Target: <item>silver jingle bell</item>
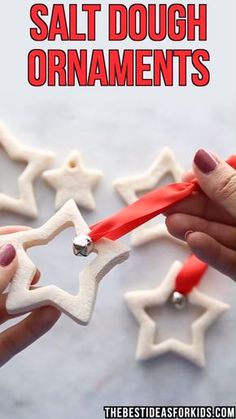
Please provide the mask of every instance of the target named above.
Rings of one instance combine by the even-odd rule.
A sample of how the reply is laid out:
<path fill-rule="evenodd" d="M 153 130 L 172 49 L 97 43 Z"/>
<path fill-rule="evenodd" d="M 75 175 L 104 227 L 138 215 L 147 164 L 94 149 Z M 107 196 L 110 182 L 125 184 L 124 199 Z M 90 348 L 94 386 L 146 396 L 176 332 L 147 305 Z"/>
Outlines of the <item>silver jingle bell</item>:
<path fill-rule="evenodd" d="M 93 248 L 93 243 L 90 237 L 82 234 L 81 234 L 77 236 L 76 236 L 73 241 L 73 251 L 76 256 L 87 256 L 92 252 Z"/>
<path fill-rule="evenodd" d="M 182 294 L 177 291 L 176 291 L 174 292 L 173 292 L 171 301 L 175 308 L 177 309 L 181 309 L 185 306 L 186 302 L 186 297 Z"/>

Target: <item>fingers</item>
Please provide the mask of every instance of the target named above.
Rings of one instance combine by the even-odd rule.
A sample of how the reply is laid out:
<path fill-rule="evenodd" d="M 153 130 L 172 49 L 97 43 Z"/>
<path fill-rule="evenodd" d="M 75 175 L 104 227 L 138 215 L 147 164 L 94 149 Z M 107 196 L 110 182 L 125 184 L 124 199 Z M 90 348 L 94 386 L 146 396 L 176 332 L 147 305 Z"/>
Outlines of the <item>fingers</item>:
<path fill-rule="evenodd" d="M 0 366 L 4 364 L 15 355 L 30 345 L 48 331 L 53 326 L 60 316 L 60 312 L 56 308 L 47 306 L 35 310 L 27 317 L 19 323 L 11 327 L 5 331 L 0 334 Z"/>
<path fill-rule="evenodd" d="M 2 294 L 0 294 L 0 324 L 2 324 L 11 319 L 21 316 L 27 313 L 15 314 L 9 314 L 6 309 L 6 301 L 8 294 L 6 293 Z"/>
<path fill-rule="evenodd" d="M 225 246 L 234 250 L 236 250 L 236 231 L 235 227 L 230 226 L 215 222 L 210 222 L 204 219 L 195 216 L 178 213 L 177 214 L 173 214 L 167 217 L 166 222 L 167 228 L 170 233 L 171 234 L 181 240 L 185 240 L 185 236 L 186 232 L 190 231 L 197 232 L 202 232 L 212 237 L 220 243 Z"/>
<path fill-rule="evenodd" d="M 14 317 L 14 316 L 9 314 L 6 309 L 6 305 L 7 293 L 3 293 L 5 294 L 0 294 L 0 324 L 2 324 L 8 320 Z"/>
<path fill-rule="evenodd" d="M 189 182 L 193 180 L 195 176 L 193 170 L 189 171 L 188 171 L 183 174 L 182 179 L 183 182 Z"/>
<path fill-rule="evenodd" d="M 194 159 L 193 168 L 196 176 L 201 188 L 209 198 L 226 209 L 227 212 L 236 218 L 236 171 L 225 162 L 209 153 L 204 150 L 199 150 L 196 154 Z"/>
<path fill-rule="evenodd" d="M 5 244 L 7 245 L 3 245 L 0 249 L 0 293 L 3 292 L 13 277 L 17 267 L 17 262 L 16 251 L 14 247 L 10 244 Z"/>
<path fill-rule="evenodd" d="M 203 150 L 199 150 L 196 154 L 194 160 L 194 172 L 187 172 L 184 176 L 184 181 L 191 181 L 193 177 L 197 177 L 197 178 L 202 190 L 206 193 L 207 197 L 202 194 L 196 193 L 179 203 L 172 206 L 170 210 L 166 211 L 166 214 L 171 214 L 175 212 L 182 212 L 188 214 L 194 215 L 213 221 L 231 225 L 236 225 L 236 171 L 233 169 L 226 163 L 214 155 L 208 153 Z"/>
<path fill-rule="evenodd" d="M 21 314 L 25 314 L 27 313 L 15 314 L 9 314 L 6 309 L 6 301 L 8 294 L 6 293 L 2 294 L 0 294 L 0 324 L 2 324 L 8 320 L 21 316 L 23 315 Z M 34 277 L 32 281 L 32 285 L 36 284 L 39 280 L 41 275 L 39 271 L 37 270 Z"/>
<path fill-rule="evenodd" d="M 236 217 L 231 215 L 221 206 L 212 201 L 202 194 L 198 193 L 193 193 L 191 196 L 176 204 L 171 206 L 169 210 L 165 212 L 165 215 L 169 215 L 175 213 L 183 213 L 192 215 L 207 219 L 208 220 L 236 226 Z"/>
<path fill-rule="evenodd" d="M 55 323 L 60 316 L 60 312 L 55 307 L 43 307 L 34 311 L 26 318 L 16 325 L 13 326 L 0 334 L 0 367 L 16 354 L 31 344 L 49 330 Z M 1 294 L 13 277 L 17 267 L 17 260 L 15 248 L 10 244 L 1 247 L 0 250 L 0 324 L 11 318 L 17 317 L 17 315 L 9 315 L 6 310 L 6 302 L 7 294 Z M 24 231 L 29 227 L 21 226 L 0 227 L 0 235 L 13 233 L 19 231 Z M 40 273 L 37 269 L 31 284 L 37 283 L 40 278 Z"/>
<path fill-rule="evenodd" d="M 17 263 L 16 252 L 14 248 L 11 244 L 7 244 L 9 245 L 3 246 L 0 249 L 0 293 L 2 293 L 9 283 L 14 275 L 14 274 L 16 270 Z M 0 235 L 4 235 L 14 233 L 18 231 L 23 231 L 31 228 L 24 226 L 3 226 L 5 227 L 0 227 Z"/>
<path fill-rule="evenodd" d="M 183 240 L 186 240 L 193 253 L 200 259 L 221 272 L 229 276 L 236 281 L 236 232 L 234 227 L 224 225 L 217 223 L 207 221 L 198 217 L 184 214 L 174 214 L 167 217 L 166 224 L 169 232 L 176 237 Z M 187 237 L 185 236 L 188 231 Z"/>
<path fill-rule="evenodd" d="M 10 244 L 0 247 L 0 324 L 1 324 L 10 319 L 20 315 L 11 315 L 7 313 L 5 306 L 6 302 L 7 294 L 1 295 L 1 294 L 10 282 L 15 273 L 17 266 L 17 260 L 15 248 Z M 23 226 L 9 226 L 5 227 L 0 227 L 0 234 L 8 234 L 13 233 L 17 231 L 23 231 L 30 228 Z M 32 285 L 36 284 L 39 280 L 41 275 L 38 269 L 34 276 L 32 281 Z"/>
<path fill-rule="evenodd" d="M 21 231 L 30 230 L 31 228 L 27 226 L 20 226 L 14 225 L 12 226 L 8 226 L 0 227 L 0 235 L 12 234 L 13 233 Z M 32 285 L 33 285 L 39 281 L 41 275 L 39 270 L 37 270 L 34 277 L 32 281 Z M 0 292 L 2 292 L 4 288 L 5 289 L 9 282 L 7 284 L 2 290 L 1 287 L 1 271 L 0 273 Z M 14 274 L 13 272 L 13 274 L 12 277 Z"/>
<path fill-rule="evenodd" d="M 224 274 L 229 276 L 236 282 L 236 252 L 222 245 L 213 238 L 204 233 L 198 232 L 193 232 L 187 236 L 187 242 L 189 246 L 195 255 L 200 259 Z"/>

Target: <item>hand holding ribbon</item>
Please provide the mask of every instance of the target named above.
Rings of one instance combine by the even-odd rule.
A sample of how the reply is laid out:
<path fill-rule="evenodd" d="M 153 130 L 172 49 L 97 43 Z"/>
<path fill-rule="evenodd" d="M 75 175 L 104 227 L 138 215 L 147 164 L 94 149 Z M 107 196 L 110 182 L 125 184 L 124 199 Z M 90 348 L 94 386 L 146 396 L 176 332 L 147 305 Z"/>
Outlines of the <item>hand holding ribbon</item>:
<path fill-rule="evenodd" d="M 168 185 L 146 194 L 134 203 L 126 207 L 117 213 L 91 226 L 91 231 L 89 235 L 92 241 L 95 242 L 103 237 L 115 240 L 125 235 L 134 229 L 169 209 L 178 202 L 183 200 L 191 195 L 195 191 L 202 192 L 196 178 L 189 182 L 185 182 Z M 193 255 L 186 262 L 176 280 L 176 290 L 186 295 L 192 288 L 198 284 L 207 268 L 207 264 L 202 262 Z M 232 156 L 226 162 L 236 170 L 236 156 Z"/>

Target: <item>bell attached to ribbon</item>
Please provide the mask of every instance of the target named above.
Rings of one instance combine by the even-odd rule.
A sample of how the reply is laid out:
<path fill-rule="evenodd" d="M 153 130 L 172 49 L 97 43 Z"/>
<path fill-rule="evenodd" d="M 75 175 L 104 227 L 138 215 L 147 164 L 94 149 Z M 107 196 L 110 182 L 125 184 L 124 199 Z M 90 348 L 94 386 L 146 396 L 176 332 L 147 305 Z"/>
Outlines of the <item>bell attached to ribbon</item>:
<path fill-rule="evenodd" d="M 77 236 L 76 236 L 73 241 L 73 251 L 76 256 L 87 256 L 92 252 L 93 248 L 93 243 L 90 237 L 82 234 L 81 234 Z"/>

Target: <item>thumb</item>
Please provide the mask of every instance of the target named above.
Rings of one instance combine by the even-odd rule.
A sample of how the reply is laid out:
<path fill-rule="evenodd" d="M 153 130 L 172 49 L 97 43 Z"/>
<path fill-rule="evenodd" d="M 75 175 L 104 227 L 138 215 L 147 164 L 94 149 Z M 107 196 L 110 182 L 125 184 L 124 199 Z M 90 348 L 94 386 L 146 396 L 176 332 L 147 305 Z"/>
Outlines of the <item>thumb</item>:
<path fill-rule="evenodd" d="M 11 280 L 16 270 L 17 264 L 16 251 L 14 247 L 10 244 L 6 244 L 1 247 L 0 248 L 0 293 L 2 293 L 7 286 Z"/>
<path fill-rule="evenodd" d="M 196 176 L 201 188 L 208 197 L 216 203 L 220 205 L 226 209 L 226 211 L 235 217 L 236 215 L 236 171 L 225 162 L 224 161 L 202 149 L 196 153 L 194 158 L 193 167 Z"/>

